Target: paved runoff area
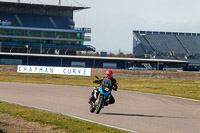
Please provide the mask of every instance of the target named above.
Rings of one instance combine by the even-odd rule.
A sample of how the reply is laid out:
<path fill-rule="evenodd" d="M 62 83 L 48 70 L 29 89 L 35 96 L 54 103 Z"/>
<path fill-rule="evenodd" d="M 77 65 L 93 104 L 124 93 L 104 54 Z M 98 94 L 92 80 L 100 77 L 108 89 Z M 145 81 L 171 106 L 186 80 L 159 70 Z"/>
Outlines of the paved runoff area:
<path fill-rule="evenodd" d="M 134 131 L 141 133 L 200 133 L 200 101 L 181 98 L 176 97 L 164 96 L 159 95 L 127 91 L 122 91 L 118 90 L 117 92 L 113 91 L 112 93 L 116 100 L 116 104 L 107 106 L 101 110 L 100 114 L 89 113 L 89 109 L 88 98 L 93 88 L 89 87 L 70 86 L 64 85 L 38 84 L 24 83 L 0 82 L 0 100 L 2 100 L 39 108 L 41 108 L 64 114 L 67 114 L 90 120 L 97 122 L 106 124 Z"/>

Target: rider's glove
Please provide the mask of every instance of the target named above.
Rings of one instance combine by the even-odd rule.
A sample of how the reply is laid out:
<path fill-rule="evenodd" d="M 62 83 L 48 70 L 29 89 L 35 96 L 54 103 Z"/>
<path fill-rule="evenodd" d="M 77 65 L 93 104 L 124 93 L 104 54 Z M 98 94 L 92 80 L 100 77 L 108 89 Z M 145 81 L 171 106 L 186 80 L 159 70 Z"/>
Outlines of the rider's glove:
<path fill-rule="evenodd" d="M 113 88 L 114 91 L 117 91 L 118 87 L 117 85 L 114 85 Z"/>
<path fill-rule="evenodd" d="M 99 80 L 94 80 L 93 83 L 99 83 Z"/>

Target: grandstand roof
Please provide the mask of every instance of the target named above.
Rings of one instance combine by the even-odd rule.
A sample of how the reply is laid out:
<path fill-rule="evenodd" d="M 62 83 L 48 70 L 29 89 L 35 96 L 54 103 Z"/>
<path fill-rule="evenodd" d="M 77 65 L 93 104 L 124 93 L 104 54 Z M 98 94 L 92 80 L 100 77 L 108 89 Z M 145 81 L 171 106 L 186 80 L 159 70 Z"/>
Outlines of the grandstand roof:
<path fill-rule="evenodd" d="M 27 3 L 23 3 L 7 2 L 2 2 L 1 0 L 0 4 L 1 6 L 6 7 L 22 8 L 29 9 L 37 9 L 35 10 L 39 9 L 44 8 L 42 9 L 49 10 L 55 10 L 59 11 L 57 10 L 61 11 L 72 10 L 78 10 L 87 9 L 90 7 L 82 7 L 66 6 L 51 5 L 37 4 Z"/>
<path fill-rule="evenodd" d="M 47 31 L 62 32 L 73 32 L 78 33 L 76 32 L 82 33 L 86 32 L 82 29 L 73 29 L 75 30 L 67 29 L 60 29 L 46 28 L 39 28 L 35 27 L 37 28 L 33 27 L 25 27 L 11 26 L 0 26 L 0 29 L 5 29 L 3 28 L 8 29 L 13 29 L 26 30 L 30 30 L 43 31 Z"/>
<path fill-rule="evenodd" d="M 195 33 L 181 32 L 171 32 L 157 31 L 145 31 L 133 30 L 133 32 L 141 34 L 151 34 L 158 35 L 156 34 L 163 35 L 174 35 L 189 36 L 200 36 L 200 33 Z"/>

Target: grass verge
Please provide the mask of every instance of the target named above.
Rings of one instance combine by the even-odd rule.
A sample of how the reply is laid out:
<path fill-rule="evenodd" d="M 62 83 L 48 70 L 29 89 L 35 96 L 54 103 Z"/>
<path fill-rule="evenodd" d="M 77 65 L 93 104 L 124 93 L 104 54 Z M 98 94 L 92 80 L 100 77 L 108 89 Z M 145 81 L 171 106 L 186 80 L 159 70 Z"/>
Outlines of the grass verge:
<path fill-rule="evenodd" d="M 167 79 L 154 79 L 134 78 L 124 78 L 116 77 L 116 78 L 118 82 L 119 89 L 123 90 L 136 91 L 150 93 L 165 95 L 175 96 L 193 99 L 200 100 L 200 81 L 196 80 L 187 80 Z M 8 72 L 0 72 L 0 81 L 11 82 L 15 82 L 34 83 L 53 84 L 68 85 L 83 86 L 87 86 L 92 87 L 96 85 L 91 82 L 96 78 L 92 76 L 86 77 L 88 76 L 77 76 L 57 75 L 37 74 L 27 74 Z"/>
<path fill-rule="evenodd" d="M 46 124 L 54 126 L 57 126 L 53 129 L 55 130 L 60 129 L 67 131 L 65 132 L 74 133 L 125 133 L 125 131 L 118 130 L 113 128 L 111 128 L 88 122 L 61 115 L 48 112 L 40 110 L 34 109 L 29 108 L 13 104 L 2 102 L 0 102 L 0 113 L 4 113 L 9 114 L 17 118 L 22 118 L 28 121 L 33 122 L 37 122 L 41 124 Z"/>

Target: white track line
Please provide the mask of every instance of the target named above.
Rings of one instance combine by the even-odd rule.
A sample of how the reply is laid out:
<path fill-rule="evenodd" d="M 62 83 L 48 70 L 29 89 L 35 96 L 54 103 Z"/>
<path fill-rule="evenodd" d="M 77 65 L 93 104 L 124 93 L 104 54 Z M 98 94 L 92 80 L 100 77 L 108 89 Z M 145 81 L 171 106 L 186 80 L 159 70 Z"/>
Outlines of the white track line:
<path fill-rule="evenodd" d="M 130 91 L 130 92 L 138 93 L 139 94 L 144 94 L 153 95 L 157 96 L 155 95 L 166 97 L 179 99 L 186 100 L 194 102 L 200 102 L 200 100 L 198 100 L 187 98 L 175 96 L 166 95 L 158 94 L 151 93 L 145 92 L 144 92 Z M 117 90 L 120 91 L 128 91 L 130 90 Z"/>
<path fill-rule="evenodd" d="M 0 101 L 4 102 L 18 105 L 30 108 L 37 109 L 53 113 L 58 114 L 59 114 L 70 117 L 75 118 L 80 120 L 84 120 L 85 121 L 94 123 L 105 126 L 109 127 L 114 128 L 125 131 L 132 133 L 138 133 L 138 132 L 131 130 L 129 130 L 127 129 L 114 126 L 102 123 L 87 119 L 72 115 L 64 113 L 52 111 L 52 110 L 45 109 L 43 108 L 35 107 L 28 105 L 23 104 L 15 102 L 8 101 L 4 100 L 0 100 Z"/>

